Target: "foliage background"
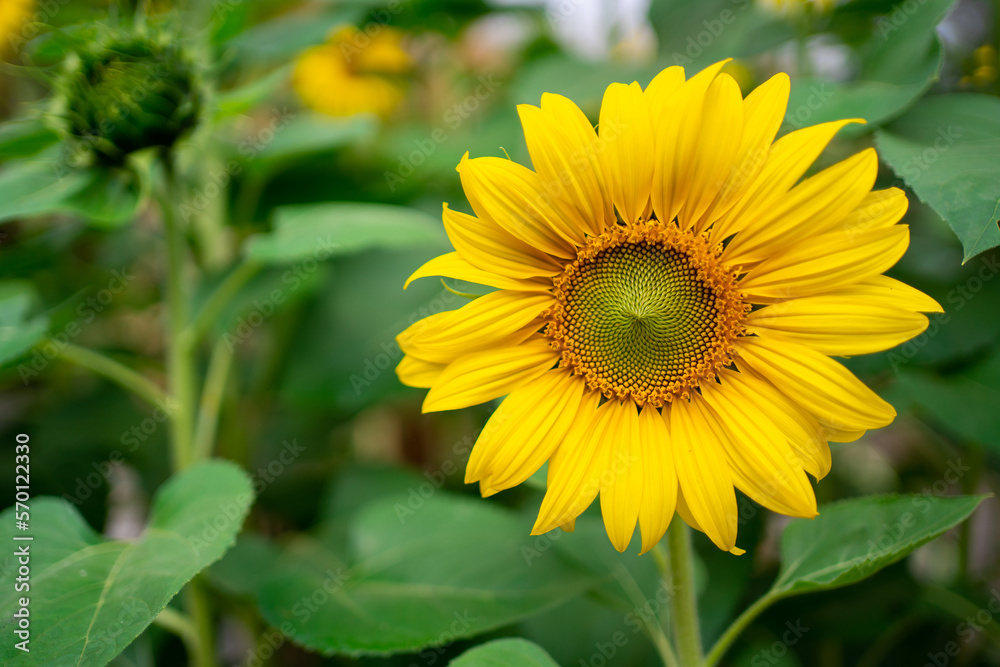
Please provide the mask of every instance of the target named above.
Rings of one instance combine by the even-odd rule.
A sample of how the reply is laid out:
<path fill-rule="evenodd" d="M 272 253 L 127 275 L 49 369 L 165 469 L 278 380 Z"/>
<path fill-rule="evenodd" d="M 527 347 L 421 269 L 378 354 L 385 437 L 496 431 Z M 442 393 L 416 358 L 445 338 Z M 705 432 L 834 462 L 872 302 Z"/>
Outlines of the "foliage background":
<path fill-rule="evenodd" d="M 195 52 L 210 90 L 210 119 L 180 148 L 180 164 L 200 182 L 182 215 L 193 250 L 192 303 L 203 305 L 242 254 L 258 258 L 263 265 L 210 324 L 208 338 L 232 352 L 232 369 L 219 385 L 220 418 L 214 453 L 247 470 L 257 495 L 236 547 L 209 570 L 221 664 L 424 666 L 441 664 L 490 639 L 517 635 L 538 643 L 560 665 L 658 665 L 653 645 L 641 633 L 644 608 L 662 616 L 652 559 L 613 555 L 593 510 L 572 536 L 526 537 L 543 490 L 531 483 L 484 502 L 462 480 L 465 458 L 491 407 L 422 416 L 422 391 L 401 387 L 392 370 L 401 356 L 393 337 L 413 320 L 465 301 L 433 278 L 401 288 L 410 272 L 447 247 L 439 219 L 441 201 L 468 211 L 454 168 L 464 151 L 529 162 L 514 107 L 550 91 L 574 98 L 595 121 L 602 91 L 610 81 L 647 81 L 664 66 L 682 63 L 690 73 L 726 56 L 745 93 L 777 70 L 792 73 L 793 93 L 784 131 L 836 118 L 863 116 L 870 124 L 842 132 L 815 169 L 874 143 L 884 161 L 876 187 L 905 186 L 910 194 L 911 247 L 891 274 L 933 295 L 946 309 L 922 336 L 892 351 L 845 362 L 898 408 L 895 424 L 835 450 L 833 472 L 815 487 L 820 501 L 899 491 L 944 496 L 996 492 L 1000 467 L 1000 108 L 996 50 L 1000 4 L 973 0 L 852 0 L 823 13 L 784 15 L 747 0 L 657 0 L 630 20 L 597 22 L 609 30 L 607 49 L 579 23 L 594 3 L 572 0 L 533 7 L 448 0 L 305 2 L 221 0 L 152 8 Z M 0 357 L 0 442 L 4 442 L 3 498 L 13 498 L 13 436 L 31 434 L 32 494 L 66 497 L 92 528 L 110 538 L 135 537 L 145 522 L 151 498 L 172 474 L 164 416 L 116 385 L 46 353 L 44 335 L 101 351 L 163 385 L 164 255 L 160 216 L 146 181 L 132 173 L 64 169 L 51 129 L 50 80 L 73 45 L 100 34 L 88 21 L 127 22 L 133 7 L 92 0 L 35 6 L 47 28 L 8 56 L 0 81 L 0 158 Z M 1000 665 L 1000 614 L 972 628 L 966 618 L 1000 606 L 1000 506 L 991 498 L 964 525 L 854 587 L 781 601 L 752 624 L 723 661 L 731 665 Z M 304 108 L 289 83 L 293 59 L 345 21 L 363 28 L 402 30 L 416 66 L 404 79 L 406 101 L 391 117 L 328 118 Z M 271 628 L 295 619 L 300 590 L 311 594 L 348 559 L 395 550 L 402 555 L 366 573 L 390 584 L 483 563 L 492 602 L 484 608 L 410 590 L 370 603 L 382 619 L 425 623 L 434 649 L 375 625 L 352 625 L 339 603 L 319 605 L 293 643 Z M 785 521 L 741 497 L 743 558 L 720 553 L 698 535 L 703 635 L 710 641 L 774 580 Z M 114 659 L 116 665 L 184 664 L 183 643 L 157 623 Z M 363 646 L 403 651 L 391 657 L 350 657 Z M 329 257 L 315 240 L 332 231 L 342 246 Z M 199 347 L 198 374 L 209 373 L 210 346 Z M 481 628 L 462 619 L 488 616 Z"/>

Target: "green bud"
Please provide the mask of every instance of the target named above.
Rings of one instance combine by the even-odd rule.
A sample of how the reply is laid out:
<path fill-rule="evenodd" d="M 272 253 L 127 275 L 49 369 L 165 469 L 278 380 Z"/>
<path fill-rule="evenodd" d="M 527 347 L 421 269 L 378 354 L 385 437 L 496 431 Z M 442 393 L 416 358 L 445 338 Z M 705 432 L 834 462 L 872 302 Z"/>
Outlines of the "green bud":
<path fill-rule="evenodd" d="M 202 104 L 193 65 L 180 48 L 141 37 L 108 43 L 95 50 L 77 54 L 61 83 L 61 115 L 65 120 L 65 130 L 79 142 L 85 144 L 100 161 L 120 163 L 128 153 L 155 146 L 167 149 L 197 124 Z"/>

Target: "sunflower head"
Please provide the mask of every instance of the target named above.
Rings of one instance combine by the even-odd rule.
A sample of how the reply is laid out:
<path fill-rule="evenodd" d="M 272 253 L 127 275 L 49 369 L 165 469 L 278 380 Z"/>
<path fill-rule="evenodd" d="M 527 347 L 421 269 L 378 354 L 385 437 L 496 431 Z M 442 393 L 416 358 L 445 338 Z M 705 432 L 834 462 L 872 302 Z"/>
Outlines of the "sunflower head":
<path fill-rule="evenodd" d="M 60 94 L 57 105 L 67 133 L 102 161 L 117 163 L 134 151 L 155 147 L 169 149 L 198 123 L 202 107 L 202 96 L 192 62 L 174 40 L 159 40 L 143 36 L 127 36 L 79 53 L 71 61 L 59 84 Z"/>
<path fill-rule="evenodd" d="M 779 73 L 745 97 L 721 62 L 688 78 L 679 66 L 662 71 L 648 86 L 613 84 L 605 92 L 596 129 L 576 105 L 562 96 L 543 94 L 540 107 L 518 107 L 533 168 L 495 157 L 462 158 L 458 173 L 475 216 L 444 208 L 444 225 L 456 251 L 430 261 L 410 278 L 439 275 L 497 288 L 460 308 L 418 321 L 396 338 L 405 354 L 396 372 L 405 384 L 428 388 L 424 411 L 460 408 L 506 396 L 478 437 L 465 474 L 486 496 L 521 483 L 547 462 L 547 490 L 532 533 L 567 527 L 598 497 L 613 546 L 624 551 L 638 524 L 645 552 L 659 541 L 676 513 L 723 549 L 737 553 L 737 489 L 771 510 L 802 518 L 816 516 L 816 500 L 807 474 L 820 479 L 831 469 L 830 441 L 849 441 L 893 421 L 895 410 L 832 358 L 885 350 L 922 332 L 939 305 L 924 294 L 883 275 L 907 249 L 906 196 L 899 189 L 872 191 L 879 165 L 871 148 L 809 176 L 808 170 L 847 119 L 798 130 L 774 141 L 788 105 L 789 78 Z"/>
<path fill-rule="evenodd" d="M 308 49 L 298 59 L 293 76 L 293 86 L 305 104 L 316 111 L 333 116 L 347 116 L 359 113 L 371 113 L 386 117 L 399 106 L 404 97 L 403 77 L 412 67 L 412 59 L 402 47 L 402 33 L 382 25 L 373 24 L 372 30 L 362 31 L 353 26 L 342 26 L 333 30 L 325 44 Z"/>

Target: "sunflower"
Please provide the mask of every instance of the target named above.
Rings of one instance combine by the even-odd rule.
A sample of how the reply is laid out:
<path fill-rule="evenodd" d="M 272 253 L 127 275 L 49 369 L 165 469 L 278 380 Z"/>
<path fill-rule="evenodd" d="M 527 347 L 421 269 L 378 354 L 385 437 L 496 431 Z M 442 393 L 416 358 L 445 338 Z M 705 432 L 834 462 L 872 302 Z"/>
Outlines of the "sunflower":
<path fill-rule="evenodd" d="M 361 31 L 353 26 L 344 26 L 333 29 L 327 43 L 306 50 L 299 58 L 293 74 L 293 87 L 306 105 L 319 112 L 334 116 L 345 116 L 367 112 L 386 117 L 398 107 L 405 94 L 399 77 L 412 67 L 412 59 L 401 46 L 402 34 L 390 28 L 380 25 L 370 33 Z"/>
<path fill-rule="evenodd" d="M 722 549 L 741 554 L 736 544 L 738 510 L 734 487 L 770 510 L 800 518 L 817 515 L 814 492 L 806 473 L 821 479 L 831 468 L 829 441 L 847 442 L 893 421 L 895 410 L 830 356 L 848 356 L 888 349 L 922 332 L 929 322 L 923 313 L 942 310 L 932 298 L 883 274 L 908 249 L 908 227 L 897 224 L 908 207 L 900 189 L 872 191 L 878 165 L 870 148 L 803 179 L 805 173 L 839 129 L 858 120 L 827 122 L 774 139 L 787 107 L 789 78 L 779 73 L 744 98 L 733 78 L 721 72 L 723 61 L 687 79 L 681 67 L 666 68 L 643 90 L 638 83 L 610 85 L 604 94 L 597 131 L 570 99 L 545 93 L 539 106 L 518 106 L 534 170 L 494 156 L 462 160 L 457 170 L 475 216 L 444 208 L 444 226 L 456 250 L 429 261 L 409 278 L 437 275 L 497 288 L 462 307 L 421 319 L 397 337 L 405 356 L 396 370 L 404 384 L 430 389 L 422 406 L 425 412 L 462 408 L 506 396 L 480 433 L 467 466 L 466 482 L 479 482 L 484 497 L 522 483 L 548 461 L 547 488 L 532 535 L 572 525 L 598 495 L 608 535 L 619 552 L 625 550 L 638 523 L 645 553 L 662 538 L 675 512 Z"/>
<path fill-rule="evenodd" d="M 0 55 L 5 55 L 17 51 L 17 45 L 27 39 L 22 35 L 18 34 L 22 29 L 25 22 L 29 20 L 34 4 L 33 0 L 1 0 L 0 5 Z"/>

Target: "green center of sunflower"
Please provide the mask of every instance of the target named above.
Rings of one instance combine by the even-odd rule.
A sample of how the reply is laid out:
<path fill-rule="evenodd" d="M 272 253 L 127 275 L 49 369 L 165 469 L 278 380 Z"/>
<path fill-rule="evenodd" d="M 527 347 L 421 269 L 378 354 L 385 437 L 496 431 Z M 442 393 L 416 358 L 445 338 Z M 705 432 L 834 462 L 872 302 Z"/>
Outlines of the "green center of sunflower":
<path fill-rule="evenodd" d="M 611 398 L 631 398 L 637 403 L 659 406 L 686 394 L 730 363 L 733 341 L 741 333 L 746 307 L 735 288 L 735 277 L 722 266 L 715 251 L 702 239 L 671 225 L 662 226 L 655 222 L 616 228 L 591 241 L 554 281 L 557 304 L 552 310 L 546 333 L 562 351 L 561 364 L 584 376 L 590 386 Z"/>

